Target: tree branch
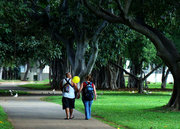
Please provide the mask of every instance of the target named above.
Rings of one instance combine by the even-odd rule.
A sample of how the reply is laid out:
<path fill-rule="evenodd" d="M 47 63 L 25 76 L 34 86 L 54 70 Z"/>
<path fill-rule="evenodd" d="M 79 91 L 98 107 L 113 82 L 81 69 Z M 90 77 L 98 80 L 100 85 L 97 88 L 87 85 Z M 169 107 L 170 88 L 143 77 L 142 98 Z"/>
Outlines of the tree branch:
<path fill-rule="evenodd" d="M 70 20 L 70 24 L 73 30 L 74 36 L 76 40 L 79 40 L 80 38 L 80 34 L 78 30 L 78 24 L 77 26 L 71 18 Z"/>
<path fill-rule="evenodd" d="M 64 43 L 68 42 L 68 40 L 64 38 L 64 37 L 59 35 L 58 33 L 54 32 L 53 31 L 53 36 L 55 40 L 60 41 Z"/>
<path fill-rule="evenodd" d="M 122 6 L 119 0 L 115 0 L 116 4 L 117 2 L 118 8 L 121 14 L 119 15 L 123 18 L 125 18 L 125 14 Z"/>
<path fill-rule="evenodd" d="M 168 68 L 165 75 L 165 77 L 166 79 L 170 71 L 169 68 Z"/>
<path fill-rule="evenodd" d="M 110 17 L 115 18 L 119 18 L 117 16 L 110 12 L 106 10 L 100 6 L 101 7 L 99 7 L 101 11 Z"/>
<path fill-rule="evenodd" d="M 99 11 L 95 8 L 90 5 L 87 1 L 88 0 L 82 0 L 82 1 L 87 8 L 92 12 L 99 17 L 104 19 L 105 20 L 110 21 L 108 22 L 118 23 L 119 22 L 124 23 L 124 19 L 121 17 L 117 17 L 117 15 L 115 19 L 115 17 L 112 17 L 106 14 L 101 11 Z M 113 13 L 112 15 L 114 15 Z"/>
<path fill-rule="evenodd" d="M 121 66 L 114 63 L 110 61 L 111 64 L 121 69 L 127 74 L 131 76 L 137 80 L 139 80 L 139 78 L 135 76 L 135 75 L 130 73 Z"/>
<path fill-rule="evenodd" d="M 93 51 L 88 62 L 86 70 L 83 74 L 85 73 L 90 74 L 91 73 L 94 66 L 95 62 L 97 58 L 98 52 L 98 41 L 97 41 L 93 43 L 92 49 Z"/>
<path fill-rule="evenodd" d="M 163 65 L 161 64 L 160 64 L 157 66 L 150 72 L 143 78 L 142 79 L 143 81 L 148 77 L 156 70 Z"/>
<path fill-rule="evenodd" d="M 73 48 L 73 40 L 71 39 L 69 39 L 68 42 L 64 42 L 66 46 L 66 50 L 68 59 L 72 67 L 72 69 L 75 65 L 75 54 Z"/>
<path fill-rule="evenodd" d="M 98 28 L 95 33 L 92 37 L 91 43 L 92 42 L 96 42 L 97 39 L 99 35 L 105 28 L 108 24 L 108 22 L 107 21 L 103 21 L 102 23 Z"/>
<path fill-rule="evenodd" d="M 125 16 L 127 16 L 130 8 L 130 6 L 132 2 L 132 0 L 126 0 L 125 9 L 124 10 Z"/>
<path fill-rule="evenodd" d="M 54 31 L 53 36 L 55 40 L 63 42 L 66 46 L 66 50 L 68 59 L 72 67 L 74 67 L 75 59 L 75 55 L 73 49 L 73 39 L 69 39 L 69 40 L 63 37 L 64 36 L 60 36 L 60 34 L 59 34 L 55 32 Z"/>

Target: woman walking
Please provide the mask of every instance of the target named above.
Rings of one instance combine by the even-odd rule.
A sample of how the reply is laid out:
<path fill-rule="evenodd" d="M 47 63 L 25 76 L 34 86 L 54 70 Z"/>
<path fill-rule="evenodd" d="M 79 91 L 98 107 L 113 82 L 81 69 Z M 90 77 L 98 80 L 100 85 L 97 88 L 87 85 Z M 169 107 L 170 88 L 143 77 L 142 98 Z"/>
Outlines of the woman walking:
<path fill-rule="evenodd" d="M 87 80 L 81 84 L 78 94 L 78 98 L 80 96 L 81 90 L 82 92 L 82 100 L 84 104 L 85 110 L 85 119 L 87 120 L 91 118 L 91 106 L 93 102 L 93 98 L 95 101 L 97 96 L 96 94 L 96 90 L 95 86 L 92 82 L 92 78 L 89 74 L 85 79 Z"/>

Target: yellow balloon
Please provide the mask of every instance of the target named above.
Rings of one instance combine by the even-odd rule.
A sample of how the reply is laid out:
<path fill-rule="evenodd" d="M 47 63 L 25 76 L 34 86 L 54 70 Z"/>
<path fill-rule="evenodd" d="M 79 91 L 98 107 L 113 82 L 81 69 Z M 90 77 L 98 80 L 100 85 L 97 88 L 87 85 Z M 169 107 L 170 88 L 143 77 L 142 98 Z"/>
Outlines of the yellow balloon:
<path fill-rule="evenodd" d="M 80 78 L 78 76 L 74 76 L 72 80 L 74 83 L 79 83 L 80 82 Z"/>

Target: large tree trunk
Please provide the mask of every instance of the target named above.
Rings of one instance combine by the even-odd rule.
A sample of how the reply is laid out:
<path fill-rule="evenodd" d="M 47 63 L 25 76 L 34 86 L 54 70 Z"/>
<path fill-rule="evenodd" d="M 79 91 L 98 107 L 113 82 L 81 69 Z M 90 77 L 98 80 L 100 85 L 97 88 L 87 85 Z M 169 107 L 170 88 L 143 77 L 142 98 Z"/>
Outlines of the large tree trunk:
<path fill-rule="evenodd" d="M 128 83 L 127 87 L 130 88 L 138 88 L 137 83 L 137 79 L 133 78 L 135 77 L 129 76 L 128 79 Z M 130 67 L 130 73 L 136 76 L 137 76 L 136 73 L 135 65 L 133 64 L 131 64 Z"/>
<path fill-rule="evenodd" d="M 27 64 L 27 68 L 25 73 L 24 76 L 23 81 L 26 81 L 27 79 L 28 74 L 30 67 L 29 61 Z"/>
<path fill-rule="evenodd" d="M 86 61 L 85 56 L 86 50 L 88 46 L 88 42 L 86 41 L 83 42 L 83 41 L 77 43 L 76 51 L 77 52 L 73 54 L 72 51 L 74 50 L 73 43 L 74 43 L 72 40 L 71 42 L 67 42 L 66 44 L 67 56 L 69 61 L 71 65 L 72 71 L 72 75 L 75 76 L 79 76 L 81 78 L 81 82 L 84 81 L 85 76 L 91 73 L 94 66 L 95 62 L 97 58 L 98 52 L 98 42 L 96 42 L 92 43 L 91 50 L 92 51 L 88 61 L 87 60 L 87 64 Z"/>
<path fill-rule="evenodd" d="M 163 66 L 162 71 L 162 80 L 161 78 L 162 81 L 161 88 L 164 89 L 166 88 L 166 85 L 169 72 L 169 70 L 168 68 L 166 72 L 166 66 Z"/>
<path fill-rule="evenodd" d="M 125 84 L 124 71 L 121 69 L 119 69 L 119 74 L 117 83 L 118 87 L 123 88 L 125 88 Z M 122 57 L 121 56 L 119 65 L 122 67 L 123 67 L 124 62 Z"/>
<path fill-rule="evenodd" d="M 101 74 L 103 77 L 101 84 L 99 85 L 101 85 L 101 89 L 110 89 L 110 75 L 108 67 L 103 67 L 103 69 L 101 73 Z M 103 75 L 104 75 L 105 76 L 103 76 Z"/>
<path fill-rule="evenodd" d="M 51 87 L 55 89 L 59 89 L 60 82 L 64 77 L 65 79 L 65 73 L 67 72 L 71 72 L 69 66 L 69 65 L 66 57 L 63 53 L 62 58 L 63 59 L 59 59 L 57 58 L 51 61 L 52 78 Z"/>
<path fill-rule="evenodd" d="M 2 79 L 7 80 L 7 68 L 5 67 L 3 67 Z"/>
<path fill-rule="evenodd" d="M 61 60 L 59 59 L 55 59 L 51 61 L 52 71 L 52 78 L 51 87 L 57 89 L 61 88 L 59 87 L 61 79 L 63 78 L 63 71 L 61 71 L 61 66 L 62 68 L 61 64 Z"/>
<path fill-rule="evenodd" d="M 39 81 L 40 81 L 44 80 L 42 79 L 43 69 L 45 68 L 39 68 L 39 72 L 38 77 L 39 75 Z"/>
<path fill-rule="evenodd" d="M 0 80 L 2 80 L 3 67 L 0 67 Z"/>
<path fill-rule="evenodd" d="M 60 40 L 64 43 L 66 47 L 67 57 L 72 69 L 72 75 L 74 76 L 78 76 L 81 78 L 81 82 L 84 81 L 85 76 L 91 73 L 93 69 L 95 62 L 97 58 L 98 52 L 98 41 L 99 35 L 104 29 L 107 25 L 107 22 L 105 21 L 100 24 L 100 25 L 94 32 L 93 36 L 85 35 L 89 32 L 85 32 L 88 30 L 82 29 L 79 33 L 79 30 L 73 25 L 72 24 L 74 36 L 72 38 L 66 39 L 59 34 L 57 33 L 56 32 L 55 37 L 59 40 Z M 91 50 L 91 54 L 88 58 L 88 62 L 85 57 L 85 56 L 88 46 L 90 46 Z M 74 48 L 74 44 L 76 43 L 76 48 Z"/>
<path fill-rule="evenodd" d="M 39 72 L 38 77 L 39 75 L 39 81 L 40 81 L 44 80 L 42 79 L 43 73 L 43 69 L 45 68 L 46 64 L 43 60 L 40 60 L 37 62 L 39 66 L 38 69 L 39 67 Z"/>
<path fill-rule="evenodd" d="M 172 72 L 170 73 L 172 73 L 174 80 L 174 86 L 172 95 L 170 100 L 168 104 L 166 105 L 169 107 L 173 108 L 177 110 L 180 110 L 180 75 L 179 77 L 180 71 L 180 64 L 179 62 L 177 63 L 172 67 L 170 67 L 168 68 L 173 70 L 171 70 Z"/>
<path fill-rule="evenodd" d="M 109 77 L 110 81 L 110 89 L 115 90 L 113 89 L 118 89 L 117 83 L 117 79 L 119 82 L 118 77 L 119 73 L 119 69 L 118 69 L 115 67 L 109 64 L 108 66 L 110 75 L 110 79 Z"/>
<path fill-rule="evenodd" d="M 140 23 L 136 21 L 130 21 L 128 26 L 146 36 L 151 40 L 155 47 L 156 47 L 158 56 L 161 57 L 161 58 L 169 69 L 173 76 L 174 80 L 174 87 L 172 96 L 167 106 L 169 107 L 173 107 L 175 109 L 180 110 L 180 73 L 180 55 L 177 49 L 176 48 L 174 43 L 168 39 L 161 33 L 157 30 L 145 24 Z"/>
<path fill-rule="evenodd" d="M 49 69 L 49 83 L 51 86 L 51 81 L 52 77 L 51 79 L 52 73 L 52 67 L 51 69 L 52 66 L 50 64 Z"/>
<path fill-rule="evenodd" d="M 137 80 L 138 93 L 140 93 L 140 94 L 144 93 L 143 88 L 144 87 L 143 83 L 144 83 L 141 77 L 139 80 Z"/>
<path fill-rule="evenodd" d="M 94 81 L 98 84 L 98 88 L 101 89 L 113 89 L 111 90 L 119 89 L 120 87 L 120 82 L 119 77 L 120 79 L 119 74 L 120 76 L 119 72 L 120 70 L 112 65 L 110 64 L 109 64 L 105 67 L 101 67 L 101 69 L 96 71 L 95 73 L 93 70 L 93 74 L 96 78 L 96 81 Z M 96 77 L 95 75 L 96 73 Z"/>

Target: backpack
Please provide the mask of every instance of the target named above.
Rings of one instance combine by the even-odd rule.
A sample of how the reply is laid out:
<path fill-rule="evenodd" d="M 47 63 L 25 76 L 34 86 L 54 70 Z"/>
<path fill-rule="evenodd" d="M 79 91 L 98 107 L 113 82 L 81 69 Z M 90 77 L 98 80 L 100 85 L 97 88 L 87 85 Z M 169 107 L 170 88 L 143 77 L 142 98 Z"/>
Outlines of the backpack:
<path fill-rule="evenodd" d="M 69 93 L 69 86 L 73 87 L 69 81 L 70 79 L 69 80 L 65 79 L 66 83 L 66 84 L 63 85 L 63 92 Z"/>
<path fill-rule="evenodd" d="M 86 82 L 87 86 L 85 87 L 84 94 L 84 98 L 85 100 L 89 100 L 89 101 L 93 100 L 94 94 L 94 90 L 92 84 L 92 82 L 88 83 L 89 82 Z"/>

